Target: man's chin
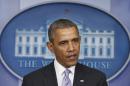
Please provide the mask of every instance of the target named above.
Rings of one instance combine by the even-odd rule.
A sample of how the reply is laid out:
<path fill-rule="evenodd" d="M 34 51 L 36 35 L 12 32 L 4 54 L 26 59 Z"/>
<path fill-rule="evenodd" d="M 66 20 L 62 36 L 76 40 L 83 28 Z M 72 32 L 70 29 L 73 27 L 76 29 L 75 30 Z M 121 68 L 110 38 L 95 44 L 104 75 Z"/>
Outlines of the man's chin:
<path fill-rule="evenodd" d="M 67 66 L 69 67 L 74 66 L 77 64 L 77 60 L 76 62 L 69 62 Z"/>

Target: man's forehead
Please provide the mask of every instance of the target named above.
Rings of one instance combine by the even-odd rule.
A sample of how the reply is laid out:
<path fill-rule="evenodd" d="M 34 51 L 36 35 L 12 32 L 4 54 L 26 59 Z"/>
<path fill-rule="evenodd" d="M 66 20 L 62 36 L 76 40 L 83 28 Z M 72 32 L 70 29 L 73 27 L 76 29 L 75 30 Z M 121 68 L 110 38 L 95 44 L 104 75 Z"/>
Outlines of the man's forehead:
<path fill-rule="evenodd" d="M 74 27 L 70 27 L 68 28 L 62 28 L 56 29 L 54 33 L 57 34 L 63 35 L 72 34 L 77 34 L 78 32 L 76 28 Z"/>
<path fill-rule="evenodd" d="M 71 27 L 72 28 L 68 28 L 64 29 L 66 28 L 57 30 L 56 31 L 54 35 L 54 40 L 60 41 L 64 40 L 62 41 L 67 40 L 71 40 L 77 38 L 79 38 L 79 35 L 76 29 Z"/>

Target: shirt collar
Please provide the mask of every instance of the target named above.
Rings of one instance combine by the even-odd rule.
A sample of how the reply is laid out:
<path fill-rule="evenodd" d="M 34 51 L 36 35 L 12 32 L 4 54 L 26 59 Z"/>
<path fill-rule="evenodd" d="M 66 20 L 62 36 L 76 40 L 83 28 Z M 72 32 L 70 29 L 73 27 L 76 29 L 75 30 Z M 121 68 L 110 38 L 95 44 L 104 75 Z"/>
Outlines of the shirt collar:
<path fill-rule="evenodd" d="M 62 73 L 67 69 L 63 66 L 55 59 L 54 61 L 54 65 L 55 69 L 58 74 L 62 75 Z M 75 66 L 72 66 L 68 68 L 71 72 L 73 75 L 75 71 Z"/>

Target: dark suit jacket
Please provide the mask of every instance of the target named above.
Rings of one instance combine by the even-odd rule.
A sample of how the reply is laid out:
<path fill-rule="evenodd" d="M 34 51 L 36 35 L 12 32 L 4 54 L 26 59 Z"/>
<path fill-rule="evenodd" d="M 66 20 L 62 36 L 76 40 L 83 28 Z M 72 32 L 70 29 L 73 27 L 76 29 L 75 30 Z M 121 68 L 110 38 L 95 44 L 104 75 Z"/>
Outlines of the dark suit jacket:
<path fill-rule="evenodd" d="M 101 72 L 97 70 L 90 68 L 78 63 L 76 66 L 75 70 L 74 81 L 73 86 L 107 86 L 106 78 L 104 74 Z M 29 74 L 23 78 L 23 81 L 22 86 L 58 86 L 57 79 L 56 80 L 56 75 L 54 65 L 54 63 L 52 63 L 47 66 L 36 71 Z"/>

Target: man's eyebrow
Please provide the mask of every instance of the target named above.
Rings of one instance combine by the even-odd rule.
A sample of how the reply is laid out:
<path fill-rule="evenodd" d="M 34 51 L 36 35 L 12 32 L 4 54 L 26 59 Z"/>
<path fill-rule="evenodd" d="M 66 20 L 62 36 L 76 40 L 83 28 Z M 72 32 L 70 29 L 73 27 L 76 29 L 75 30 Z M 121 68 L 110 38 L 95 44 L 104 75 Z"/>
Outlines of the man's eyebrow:
<path fill-rule="evenodd" d="M 75 39 L 80 39 L 80 37 L 74 37 L 76 38 L 72 38 Z"/>
<path fill-rule="evenodd" d="M 75 40 L 79 40 L 81 38 L 77 37 L 74 37 L 76 38 L 71 39 L 71 41 Z M 64 42 L 68 42 L 70 40 L 62 40 L 58 43 Z"/>
<path fill-rule="evenodd" d="M 59 42 L 68 42 L 68 40 L 62 40 Z"/>

